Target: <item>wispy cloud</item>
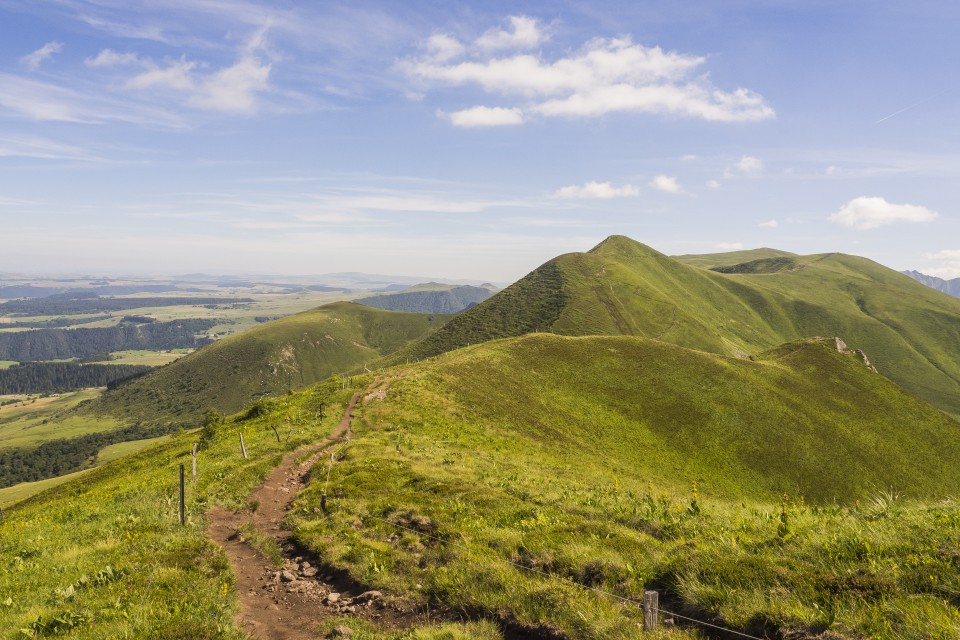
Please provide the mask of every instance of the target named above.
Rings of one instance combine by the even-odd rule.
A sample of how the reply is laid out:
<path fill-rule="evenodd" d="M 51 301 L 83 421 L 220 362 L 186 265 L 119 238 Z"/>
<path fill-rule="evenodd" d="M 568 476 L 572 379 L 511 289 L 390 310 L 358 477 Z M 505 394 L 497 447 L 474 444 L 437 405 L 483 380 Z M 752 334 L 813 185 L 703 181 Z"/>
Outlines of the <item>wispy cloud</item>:
<path fill-rule="evenodd" d="M 779 223 L 776 219 L 772 219 L 767 221 L 759 223 L 758 227 L 767 228 L 779 228 Z"/>
<path fill-rule="evenodd" d="M 29 136 L 8 136 L 0 135 L 0 157 L 15 157 L 32 158 L 49 160 L 84 161 L 95 161 L 101 159 L 86 149 L 80 147 L 55 142 L 44 138 Z"/>
<path fill-rule="evenodd" d="M 73 88 L 27 78 L 12 74 L 0 73 L 0 110 L 24 118 L 41 121 L 55 121 L 94 124 L 112 121 L 178 127 L 183 126 L 182 119 L 163 109 L 150 104 L 111 95 L 106 92 L 96 92 L 92 86 L 85 85 L 81 88 Z"/>
<path fill-rule="evenodd" d="M 561 198 L 576 199 L 607 199 L 629 197 L 633 197 L 639 195 L 639 189 L 635 186 L 627 184 L 618 187 L 613 186 L 611 182 L 596 182 L 592 181 L 581 185 L 573 185 L 562 187 L 555 192 L 554 196 Z"/>
<path fill-rule="evenodd" d="M 49 59 L 54 55 L 62 50 L 63 44 L 56 41 L 52 41 L 45 44 L 40 48 L 33 52 L 20 58 L 20 62 L 25 66 L 32 71 L 38 70 L 42 63 Z"/>
<path fill-rule="evenodd" d="M 714 121 L 754 121 L 772 118 L 776 114 L 761 95 L 744 88 L 726 91 L 716 88 L 702 75 L 693 75 L 706 64 L 706 58 L 636 44 L 628 37 L 610 39 L 598 38 L 587 42 L 580 50 L 549 61 L 539 55 L 520 53 L 499 57 L 492 53 L 492 42 L 513 47 L 530 47 L 543 42 L 543 33 L 533 18 L 512 17 L 512 31 L 487 32 L 470 46 L 449 35 L 435 35 L 427 41 L 422 56 L 400 60 L 399 69 L 425 86 L 478 86 L 487 92 L 520 100 L 519 104 L 501 105 L 505 108 L 521 110 L 523 115 L 593 117 L 615 112 L 665 114 Z"/>
<path fill-rule="evenodd" d="M 937 213 L 923 206 L 907 204 L 896 204 L 890 203 L 881 197 L 870 197 L 862 196 L 853 199 L 844 205 L 835 213 L 830 216 L 830 221 L 841 226 L 862 230 L 873 229 L 899 222 L 912 223 L 923 223 L 932 221 L 938 217 Z"/>

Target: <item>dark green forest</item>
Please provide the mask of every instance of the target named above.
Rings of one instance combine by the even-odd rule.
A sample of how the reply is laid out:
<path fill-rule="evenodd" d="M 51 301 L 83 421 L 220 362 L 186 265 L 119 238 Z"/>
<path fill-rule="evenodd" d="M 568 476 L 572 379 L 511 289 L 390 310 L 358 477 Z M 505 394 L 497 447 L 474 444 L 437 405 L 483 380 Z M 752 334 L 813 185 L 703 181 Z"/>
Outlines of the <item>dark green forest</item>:
<path fill-rule="evenodd" d="M 141 365 L 118 365 L 84 364 L 65 362 L 28 362 L 0 371 L 0 394 L 24 394 L 64 392 L 88 387 L 115 386 L 121 382 L 149 371 L 152 367 Z"/>
<path fill-rule="evenodd" d="M 72 294 L 62 294 L 42 298 L 19 300 L 11 300 L 0 304 L 0 314 L 27 316 L 63 315 L 121 311 L 131 309 L 167 306 L 196 305 L 215 305 L 252 302 L 251 298 L 183 297 L 156 297 L 122 298 L 82 297 Z"/>
<path fill-rule="evenodd" d="M 0 359 L 23 362 L 60 359 L 81 358 L 97 354 L 134 349 L 155 350 L 198 347 L 209 341 L 204 338 L 196 338 L 195 334 L 205 332 L 218 322 L 210 319 L 185 319 L 166 322 L 156 322 L 148 324 L 121 324 L 115 327 L 97 328 L 53 329 L 0 333 Z"/>
<path fill-rule="evenodd" d="M 138 424 L 114 431 L 94 433 L 71 439 L 62 439 L 46 442 L 34 448 L 21 448 L 0 450 L 0 488 L 6 487 L 21 483 L 46 479 L 85 469 L 92 465 L 98 452 L 106 446 L 117 443 L 156 437 L 170 433 L 178 427 L 170 425 L 143 426 Z"/>

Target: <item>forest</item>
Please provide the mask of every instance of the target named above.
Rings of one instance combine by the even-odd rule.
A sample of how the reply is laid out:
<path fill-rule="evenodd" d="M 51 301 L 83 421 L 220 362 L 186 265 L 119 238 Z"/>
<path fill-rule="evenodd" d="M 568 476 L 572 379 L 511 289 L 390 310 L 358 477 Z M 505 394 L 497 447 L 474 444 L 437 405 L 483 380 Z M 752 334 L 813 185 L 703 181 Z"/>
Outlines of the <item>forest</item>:
<path fill-rule="evenodd" d="M 251 298 L 197 297 L 149 297 L 125 298 L 82 297 L 75 294 L 61 294 L 42 298 L 15 300 L 0 303 L 0 314 L 26 316 L 46 316 L 125 311 L 123 310 L 153 307 L 191 305 L 215 305 L 253 302 Z"/>
<path fill-rule="evenodd" d="M 11 394 L 59 393 L 87 387 L 115 386 L 121 382 L 149 371 L 152 367 L 141 365 L 121 365 L 81 364 L 69 362 L 27 362 L 0 371 L 0 395 Z"/>
<path fill-rule="evenodd" d="M 23 362 L 87 357 L 96 354 L 135 349 L 156 350 L 199 347 L 210 341 L 206 338 L 198 338 L 194 335 L 206 331 L 218 323 L 210 319 L 183 319 L 166 322 L 156 322 L 148 324 L 121 324 L 117 326 L 104 328 L 42 329 L 27 331 L 0 333 L 0 360 Z"/>
<path fill-rule="evenodd" d="M 94 433 L 71 439 L 60 439 L 46 442 L 34 448 L 20 448 L 0 450 L 0 488 L 11 486 L 23 482 L 37 481 L 78 471 L 91 466 L 98 452 L 106 446 L 117 443 L 156 437 L 169 433 L 178 428 L 170 425 L 146 426 L 137 424 L 114 431 Z"/>

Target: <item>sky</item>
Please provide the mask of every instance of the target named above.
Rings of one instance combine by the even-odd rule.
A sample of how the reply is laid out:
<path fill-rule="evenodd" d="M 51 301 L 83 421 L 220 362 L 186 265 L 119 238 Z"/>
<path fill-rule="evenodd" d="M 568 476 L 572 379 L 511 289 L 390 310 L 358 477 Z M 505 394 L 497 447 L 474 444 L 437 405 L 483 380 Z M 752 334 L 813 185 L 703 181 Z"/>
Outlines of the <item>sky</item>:
<path fill-rule="evenodd" d="M 946 278 L 960 277 L 960 128 L 957 124 L 960 4 L 938 1 L 715 0 L 506 2 L 179 0 L 0 0 L 0 272 L 104 274 L 312 274 L 353 271 L 511 282 L 560 253 L 588 250 L 610 234 L 624 234 L 670 255 L 771 247 L 804 254 L 839 251 L 864 256 L 896 269 L 916 269 Z"/>

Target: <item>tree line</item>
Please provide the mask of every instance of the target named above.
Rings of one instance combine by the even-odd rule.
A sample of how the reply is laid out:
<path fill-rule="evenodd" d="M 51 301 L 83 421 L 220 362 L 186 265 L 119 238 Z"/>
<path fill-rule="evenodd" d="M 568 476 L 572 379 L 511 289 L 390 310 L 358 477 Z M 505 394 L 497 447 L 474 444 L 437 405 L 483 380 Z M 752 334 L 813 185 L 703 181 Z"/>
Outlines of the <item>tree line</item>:
<path fill-rule="evenodd" d="M 109 445 L 124 442 L 156 437 L 170 433 L 179 427 L 169 425 L 147 426 L 137 424 L 118 430 L 85 435 L 77 438 L 52 440 L 33 448 L 20 448 L 0 450 L 0 488 L 11 486 L 23 482 L 30 482 L 60 476 L 87 468 L 93 465 L 100 450 Z"/>
<path fill-rule="evenodd" d="M 42 298 L 10 300 L 0 305 L 0 314 L 30 316 L 65 315 L 106 312 L 114 312 L 140 308 L 168 306 L 246 303 L 252 302 L 252 298 L 192 297 L 151 297 L 127 298 L 81 297 L 74 294 L 61 294 Z"/>
<path fill-rule="evenodd" d="M 5 394 L 59 393 L 89 387 L 116 386 L 120 383 L 149 371 L 152 367 L 141 365 L 117 365 L 83 364 L 64 362 L 31 362 L 14 366 L 0 371 L 0 395 Z"/>
<path fill-rule="evenodd" d="M 0 333 L 0 359 L 22 362 L 87 357 L 96 354 L 127 350 L 159 350 L 181 348 L 196 348 L 210 340 L 194 336 L 213 327 L 218 321 L 210 319 L 184 319 L 140 325 L 124 323 L 114 327 L 99 328 L 43 329 L 28 331 Z"/>

